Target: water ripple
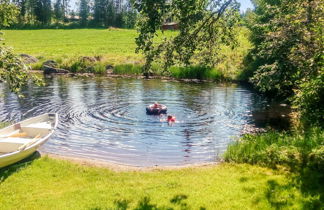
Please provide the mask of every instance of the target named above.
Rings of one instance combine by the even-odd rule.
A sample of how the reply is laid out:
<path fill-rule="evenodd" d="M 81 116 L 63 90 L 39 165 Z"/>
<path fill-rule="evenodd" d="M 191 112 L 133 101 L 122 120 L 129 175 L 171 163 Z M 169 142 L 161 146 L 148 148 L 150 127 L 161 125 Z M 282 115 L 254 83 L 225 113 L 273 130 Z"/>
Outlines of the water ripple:
<path fill-rule="evenodd" d="M 261 109 L 268 103 L 263 99 L 247 89 L 233 85 L 228 86 L 213 84 L 190 84 L 174 82 L 165 82 L 156 80 L 114 79 L 99 78 L 91 79 L 75 79 L 59 77 L 46 80 L 46 87 L 38 87 L 30 86 L 24 92 L 26 98 L 19 99 L 8 91 L 4 86 L 0 86 L 0 92 L 3 96 L 0 101 L 0 120 L 15 121 L 48 112 L 58 112 L 60 116 L 60 122 L 57 130 L 52 138 L 42 147 L 43 151 L 56 154 L 75 156 L 139 166 L 166 165 L 178 165 L 214 161 L 226 148 L 229 143 L 240 134 L 245 124 L 254 122 L 252 112 Z M 177 123 L 171 126 L 162 121 L 167 116 L 148 116 L 145 112 L 145 106 L 155 101 L 168 105 L 169 113 L 176 115 Z"/>

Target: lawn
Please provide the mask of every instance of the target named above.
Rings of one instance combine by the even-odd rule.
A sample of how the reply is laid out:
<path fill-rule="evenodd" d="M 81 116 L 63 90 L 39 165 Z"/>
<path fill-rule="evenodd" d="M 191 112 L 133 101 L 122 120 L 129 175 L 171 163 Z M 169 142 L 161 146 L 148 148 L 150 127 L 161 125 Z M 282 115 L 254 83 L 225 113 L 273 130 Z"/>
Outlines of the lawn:
<path fill-rule="evenodd" d="M 135 53 L 136 43 L 135 45 L 136 30 L 115 29 L 117 30 L 101 29 L 45 29 L 43 30 L 5 30 L 4 35 L 5 41 L 8 46 L 13 46 L 16 53 L 24 53 L 38 57 L 43 57 L 47 59 L 59 59 L 68 57 L 89 56 L 103 56 L 111 61 L 122 62 L 127 59 L 138 59 L 140 56 Z"/>
<path fill-rule="evenodd" d="M 86 67 L 77 68 L 80 64 L 79 57 L 84 56 L 99 56 L 100 60 L 99 65 L 104 66 L 112 64 L 113 66 L 119 65 L 116 73 L 137 74 L 144 61 L 143 55 L 135 53 L 136 46 L 135 41 L 137 34 L 136 30 L 116 29 L 45 29 L 41 30 L 4 30 L 4 36 L 6 45 L 13 47 L 15 52 L 28 54 L 39 58 L 40 62 L 31 66 L 35 69 L 40 69 L 43 61 L 50 59 L 56 60 L 62 68 L 78 72 L 82 72 Z M 213 71 L 209 73 L 202 79 L 207 79 L 221 75 L 228 77 L 233 77 L 239 74 L 242 64 L 243 58 L 251 46 L 248 37 L 249 32 L 246 28 L 240 27 L 237 32 L 238 42 L 238 46 L 235 50 L 229 47 L 223 46 L 219 55 L 219 62 L 215 67 Z M 186 75 L 179 73 L 180 69 L 173 68 L 173 77 L 182 77 Z M 156 66 L 153 71 L 158 74 L 161 70 L 159 66 Z M 166 31 L 166 36 L 171 36 L 177 32 Z M 185 77 L 191 78 L 193 74 L 189 74 Z M 129 64 L 135 66 L 130 68 Z"/>
<path fill-rule="evenodd" d="M 47 157 L 43 157 L 33 161 L 14 165 L 6 169 L 0 170 L 0 209 L 243 209 L 265 209 L 285 207 L 294 208 L 300 208 L 303 203 L 304 199 L 298 189 L 291 184 L 290 177 L 274 170 L 243 164 L 223 164 L 212 166 L 174 170 L 134 171 L 115 172 L 108 169 L 77 165 L 63 160 L 57 160 Z"/>

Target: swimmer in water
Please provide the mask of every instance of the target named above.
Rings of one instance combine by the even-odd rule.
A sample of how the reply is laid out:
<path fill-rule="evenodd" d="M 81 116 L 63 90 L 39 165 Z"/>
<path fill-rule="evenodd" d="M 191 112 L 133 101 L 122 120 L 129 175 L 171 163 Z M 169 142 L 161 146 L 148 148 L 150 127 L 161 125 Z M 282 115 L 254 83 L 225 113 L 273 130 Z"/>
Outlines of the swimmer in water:
<path fill-rule="evenodd" d="M 168 123 L 175 123 L 176 121 L 176 117 L 171 115 L 168 115 L 167 120 Z"/>
<path fill-rule="evenodd" d="M 167 118 L 163 118 L 162 117 L 164 116 L 162 115 L 160 115 L 160 119 L 161 118 L 163 119 L 161 119 L 160 120 L 160 122 L 166 122 L 170 124 L 172 124 L 176 122 L 176 117 L 171 115 L 168 115 Z"/>

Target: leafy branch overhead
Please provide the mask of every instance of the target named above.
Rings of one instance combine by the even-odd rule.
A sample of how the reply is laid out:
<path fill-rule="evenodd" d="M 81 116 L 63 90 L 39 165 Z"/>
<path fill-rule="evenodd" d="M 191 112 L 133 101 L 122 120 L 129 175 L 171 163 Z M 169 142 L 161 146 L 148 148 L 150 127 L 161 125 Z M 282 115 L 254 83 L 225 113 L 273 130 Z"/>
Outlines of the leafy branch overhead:
<path fill-rule="evenodd" d="M 2 32 L 0 35 L 0 82 L 7 83 L 9 87 L 12 91 L 16 93 L 20 93 L 22 87 L 27 84 L 29 80 L 33 81 L 37 84 L 42 84 L 40 79 L 33 75 L 28 72 L 28 69 L 18 56 L 13 53 L 12 49 L 4 45 L 2 37 Z M 0 3 L 0 28 L 6 27 L 15 22 L 15 18 L 17 14 L 17 7 L 7 1 L 2 2 L 4 3 Z"/>
<path fill-rule="evenodd" d="M 137 48 L 137 52 L 141 52 L 145 55 L 146 61 L 144 68 L 144 73 L 149 74 L 151 66 L 153 62 L 161 62 L 165 70 L 174 65 L 183 65 L 200 64 L 208 66 L 212 66 L 216 65 L 219 59 L 217 58 L 221 44 L 229 45 L 233 47 L 236 45 L 234 30 L 239 20 L 239 4 L 234 0 L 174 0 L 170 1 L 162 0 L 140 0 L 135 2 L 135 7 L 140 14 L 140 18 L 138 22 L 138 27 L 139 35 L 136 40 Z M 162 26 L 166 21 L 175 21 L 178 25 L 179 31 L 174 32 L 171 36 L 163 33 Z"/>

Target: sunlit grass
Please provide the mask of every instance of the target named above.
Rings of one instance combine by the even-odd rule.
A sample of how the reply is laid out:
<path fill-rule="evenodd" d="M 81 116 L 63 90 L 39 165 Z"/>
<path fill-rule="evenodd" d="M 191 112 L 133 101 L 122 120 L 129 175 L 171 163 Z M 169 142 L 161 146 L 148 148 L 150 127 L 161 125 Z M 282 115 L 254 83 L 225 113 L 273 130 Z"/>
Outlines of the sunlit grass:
<path fill-rule="evenodd" d="M 102 55 L 113 60 L 126 59 L 132 59 L 140 57 L 135 52 L 135 44 L 136 30 L 118 30 L 118 31 L 103 29 L 69 29 L 65 30 L 59 29 L 45 29 L 43 30 L 4 30 L 4 37 L 7 45 L 14 47 L 15 52 L 29 54 L 38 57 L 44 57 L 47 59 L 84 56 L 95 56 Z"/>
<path fill-rule="evenodd" d="M 221 164 L 217 166 L 176 170 L 163 170 L 143 172 L 114 172 L 106 169 L 89 167 L 71 164 L 65 161 L 56 160 L 45 157 L 34 161 L 30 164 L 15 165 L 5 170 L 0 171 L 0 209 L 131 209 L 237 209 L 241 208 L 250 209 L 268 209 L 277 203 L 284 202 L 282 206 L 299 208 L 304 198 L 295 187 L 289 187 L 284 190 L 278 186 L 286 185 L 290 180 L 284 175 L 272 170 L 248 165 Z M 146 208 L 149 206 L 157 208 Z"/>
<path fill-rule="evenodd" d="M 15 52 L 28 54 L 39 58 L 39 62 L 31 65 L 33 69 L 40 69 L 42 64 L 45 60 L 52 59 L 58 62 L 61 68 L 65 68 L 70 70 L 73 65 L 75 65 L 79 57 L 86 56 L 93 56 L 100 57 L 100 61 L 97 67 L 101 69 L 108 65 L 120 66 L 114 71 L 123 74 L 137 74 L 144 61 L 143 55 L 135 53 L 136 46 L 135 39 L 137 36 L 136 30 L 128 30 L 122 29 L 118 30 L 98 29 L 44 29 L 40 30 L 4 30 L 5 34 L 6 44 L 13 47 Z M 242 27 L 237 29 L 238 42 L 238 46 L 235 50 L 225 46 L 224 45 L 219 53 L 220 58 L 219 63 L 215 66 L 214 70 L 205 75 L 204 79 L 209 79 L 216 80 L 221 76 L 234 79 L 238 75 L 241 70 L 242 62 L 244 57 L 251 45 L 248 39 L 248 30 Z M 174 67 L 171 70 L 171 75 L 180 78 L 192 78 L 193 72 L 186 71 L 183 73 L 179 73 L 180 67 Z M 158 75 L 162 73 L 162 68 L 158 68 L 154 63 L 154 73 Z M 168 31 L 164 33 L 167 37 L 172 35 L 177 32 Z M 195 67 L 181 69 L 188 70 L 199 69 Z M 161 35 L 156 39 L 161 39 Z"/>

